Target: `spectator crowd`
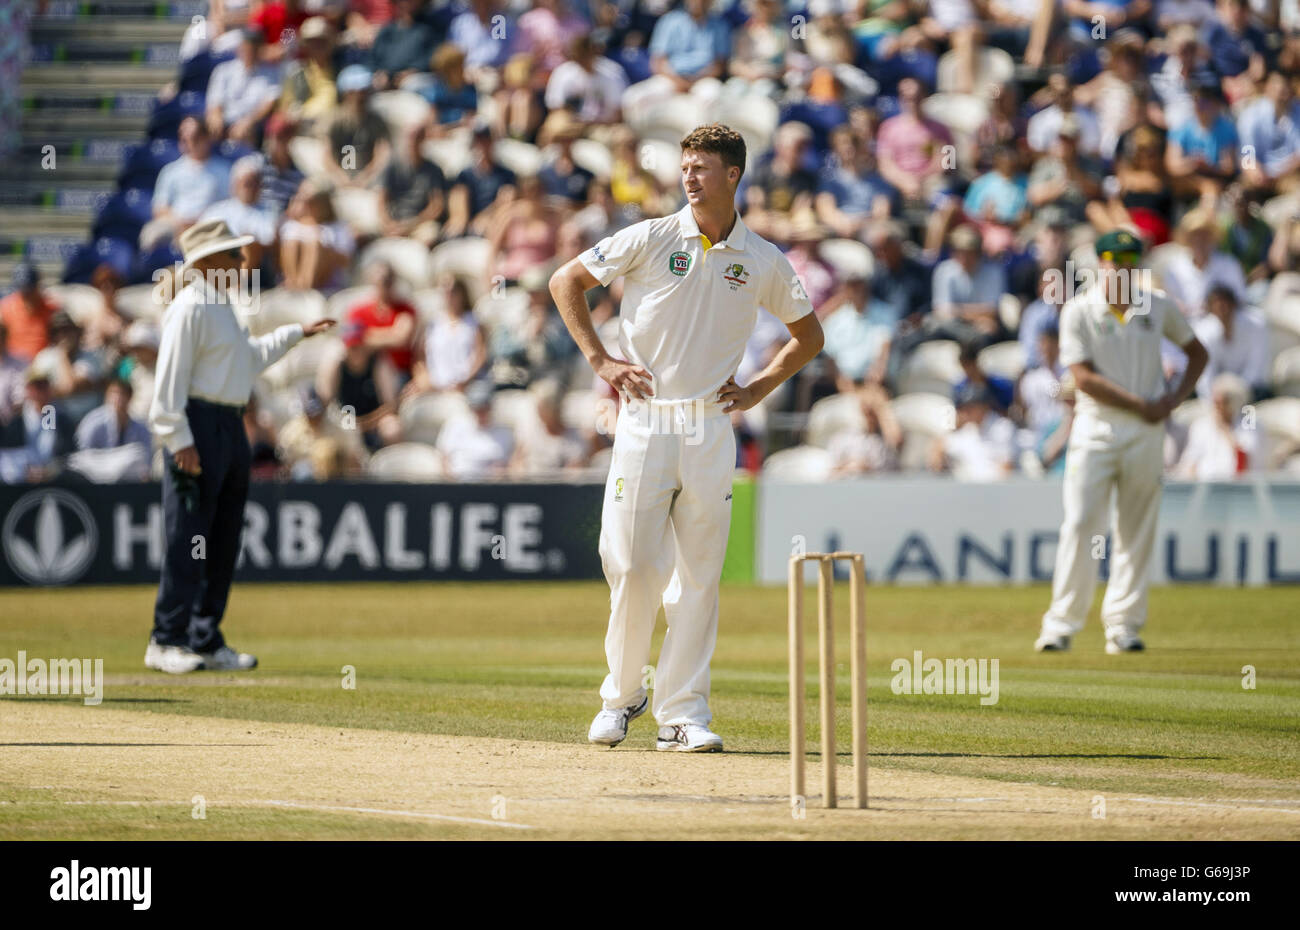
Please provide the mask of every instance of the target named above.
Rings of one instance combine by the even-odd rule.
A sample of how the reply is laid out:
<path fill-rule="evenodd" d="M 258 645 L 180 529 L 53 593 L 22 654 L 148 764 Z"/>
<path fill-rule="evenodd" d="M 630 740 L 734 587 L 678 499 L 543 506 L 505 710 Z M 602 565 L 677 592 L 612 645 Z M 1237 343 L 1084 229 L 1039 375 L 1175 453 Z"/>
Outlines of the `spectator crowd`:
<path fill-rule="evenodd" d="M 734 416 L 741 467 L 817 478 L 921 469 L 977 482 L 1063 470 L 1074 389 L 1059 361 L 1057 323 L 1062 303 L 1094 261 L 1097 236 L 1124 227 L 1142 238 L 1153 282 L 1177 301 L 1211 356 L 1195 397 L 1169 420 L 1166 460 L 1170 475 L 1205 480 L 1300 466 L 1300 15 L 1290 0 L 643 0 L 453 0 L 213 0 L 185 35 L 177 79 L 160 93 L 147 138 L 126 155 L 117 192 L 57 286 L 20 264 L 0 305 L 0 482 L 41 480 L 66 467 L 99 481 L 141 478 L 158 466 L 146 422 L 162 312 L 157 284 L 175 273 L 177 234 L 212 216 L 255 240 L 248 253 L 260 286 L 247 310 L 250 329 L 329 314 L 342 324 L 320 350 L 299 349 L 266 373 L 244 415 L 260 479 L 320 480 L 361 475 L 462 479 L 598 474 L 608 456 L 613 398 L 576 353 L 545 286 L 552 270 L 618 228 L 682 208 L 675 141 L 700 122 L 724 122 L 743 133 L 750 151 L 737 205 L 746 224 L 787 252 L 826 330 L 823 354 L 757 409 Z M 784 326 L 761 310 L 737 380 L 759 371 L 785 339 Z M 616 344 L 620 282 L 587 295 L 602 339 Z M 1176 378 L 1183 360 L 1171 346 L 1165 373 Z"/>

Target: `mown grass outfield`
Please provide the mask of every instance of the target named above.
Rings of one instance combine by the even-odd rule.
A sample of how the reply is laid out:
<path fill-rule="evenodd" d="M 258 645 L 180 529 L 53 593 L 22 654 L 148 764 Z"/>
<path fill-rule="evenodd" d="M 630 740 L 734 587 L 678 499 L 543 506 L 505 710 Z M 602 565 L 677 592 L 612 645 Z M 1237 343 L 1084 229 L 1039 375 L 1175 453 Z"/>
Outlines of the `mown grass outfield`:
<path fill-rule="evenodd" d="M 585 743 L 601 677 L 607 589 L 601 583 L 236 586 L 225 627 L 232 644 L 260 655 L 261 668 L 248 674 L 201 673 L 177 679 L 142 668 L 153 590 L 140 587 L 0 591 L 0 657 L 103 657 L 106 681 L 103 705 L 87 708 L 78 697 L 0 697 L 0 838 L 680 837 L 937 838 L 1300 838 L 1300 593 L 1293 589 L 1154 589 L 1146 654 L 1107 657 L 1096 617 L 1069 655 L 1035 655 L 1030 649 L 1048 592 L 1042 588 L 868 588 L 871 811 L 821 811 L 814 796 L 802 820 L 788 809 L 785 588 L 725 587 L 713 683 L 715 726 L 728 742 L 724 755 L 656 754 L 650 717 L 634 722 L 628 742 L 610 752 Z M 978 695 L 899 695 L 892 692 L 890 664 L 919 650 L 927 657 L 999 659 L 999 703 L 981 707 Z M 848 805 L 847 584 L 838 591 L 840 790 Z M 815 692 L 815 623 L 809 623 L 809 793 L 820 791 Z M 1243 688 L 1243 665 L 1255 669 L 1255 689 Z M 355 668 L 355 689 L 343 688 L 344 665 Z"/>

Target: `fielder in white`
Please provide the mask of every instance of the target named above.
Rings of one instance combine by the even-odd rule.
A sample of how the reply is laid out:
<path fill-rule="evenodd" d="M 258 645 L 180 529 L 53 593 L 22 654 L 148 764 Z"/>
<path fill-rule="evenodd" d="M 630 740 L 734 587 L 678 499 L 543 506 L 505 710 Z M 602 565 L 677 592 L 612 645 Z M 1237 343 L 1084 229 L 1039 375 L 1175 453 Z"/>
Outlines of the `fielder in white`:
<path fill-rule="evenodd" d="M 1064 651 L 1085 622 L 1098 578 L 1096 544 L 1113 525 L 1109 581 L 1101 609 L 1108 654 L 1140 651 L 1145 647 L 1138 634 L 1146 622 L 1150 560 L 1155 546 L 1163 467 L 1164 423 L 1170 412 L 1189 396 L 1209 357 L 1177 306 L 1163 292 L 1137 287 L 1146 274 L 1137 268 L 1142 243 L 1130 232 L 1119 230 L 1101 236 L 1096 243 L 1100 272 L 1097 282 L 1063 305 L 1060 323 L 1060 362 L 1069 368 L 1077 388 L 1076 412 L 1069 440 L 1063 484 L 1064 513 L 1055 562 L 1052 602 L 1042 620 L 1036 651 Z M 1161 362 L 1162 336 L 1180 346 L 1187 356 L 1187 366 L 1176 389 L 1168 390 Z"/>
<path fill-rule="evenodd" d="M 613 747 L 625 739 L 630 721 L 644 713 L 649 703 L 643 680 L 659 605 L 664 607 L 668 625 L 653 683 L 659 751 L 721 751 L 723 740 L 709 729 L 710 662 L 717 637 L 719 584 L 729 530 L 736 449 L 729 413 L 750 409 L 815 356 L 824 344 L 820 324 L 789 262 L 776 247 L 746 228 L 733 206 L 747 156 L 742 136 L 722 125 L 698 127 L 682 141 L 682 181 L 688 205 L 674 215 L 640 222 L 606 238 L 556 271 L 550 289 L 573 338 L 597 374 L 619 392 L 622 399 L 603 507 L 599 552 L 612 597 L 606 644 L 609 672 L 599 692 L 604 704 L 587 734 L 591 742 Z M 743 387 L 734 378 L 761 305 L 785 322 L 792 337 L 764 371 Z M 584 296 L 587 289 L 625 277 L 619 328 L 619 360 L 606 352 L 595 332 Z"/>

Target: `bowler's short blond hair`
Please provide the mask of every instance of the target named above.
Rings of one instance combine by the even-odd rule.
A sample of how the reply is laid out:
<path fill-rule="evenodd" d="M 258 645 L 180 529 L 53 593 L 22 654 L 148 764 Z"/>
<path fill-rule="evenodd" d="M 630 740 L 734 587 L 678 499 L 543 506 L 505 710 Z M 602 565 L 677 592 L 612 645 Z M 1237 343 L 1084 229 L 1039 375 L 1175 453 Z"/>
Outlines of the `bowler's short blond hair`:
<path fill-rule="evenodd" d="M 696 128 L 680 142 L 682 153 L 689 151 L 700 153 L 719 154 L 725 167 L 739 167 L 742 177 L 746 164 L 746 147 L 743 137 L 737 132 L 724 124 L 716 123 Z"/>

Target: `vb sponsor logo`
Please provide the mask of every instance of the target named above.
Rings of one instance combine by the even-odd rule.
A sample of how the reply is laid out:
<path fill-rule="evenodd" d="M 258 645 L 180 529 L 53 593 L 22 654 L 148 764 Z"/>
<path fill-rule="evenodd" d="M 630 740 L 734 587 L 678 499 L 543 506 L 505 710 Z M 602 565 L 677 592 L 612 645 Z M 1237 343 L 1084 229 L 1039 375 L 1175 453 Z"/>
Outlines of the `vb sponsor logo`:
<path fill-rule="evenodd" d="M 83 704 L 90 706 L 100 705 L 103 697 L 103 659 L 53 658 L 48 660 L 40 658 L 28 658 L 25 651 L 19 649 L 16 661 L 7 657 L 0 657 L 0 695 L 12 696 L 45 695 L 79 695 L 84 697 Z"/>
<path fill-rule="evenodd" d="M 891 689 L 895 695 L 932 694 L 959 695 L 980 694 L 980 705 L 989 706 L 997 703 L 999 694 L 999 660 L 980 658 L 924 658 L 922 651 L 916 650 L 911 659 L 902 657 L 895 659 L 891 665 L 894 676 L 891 682 Z"/>
<path fill-rule="evenodd" d="M 151 867 L 83 867 L 75 858 L 67 868 L 57 867 L 50 872 L 51 879 L 50 898 L 55 901 L 85 901 L 89 902 L 112 901 L 129 901 L 136 911 L 148 910 L 151 905 Z"/>

